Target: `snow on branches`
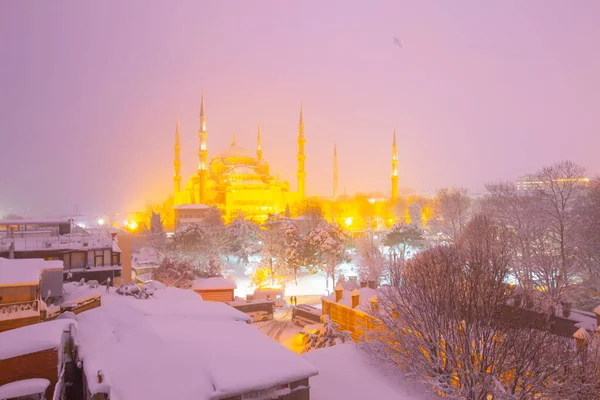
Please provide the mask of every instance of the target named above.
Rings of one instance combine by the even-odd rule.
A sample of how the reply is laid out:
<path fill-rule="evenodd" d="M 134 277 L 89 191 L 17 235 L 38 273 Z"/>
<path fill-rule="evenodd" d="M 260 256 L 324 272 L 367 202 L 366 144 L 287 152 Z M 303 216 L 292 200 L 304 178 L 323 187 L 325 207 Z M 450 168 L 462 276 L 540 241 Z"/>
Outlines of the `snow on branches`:
<path fill-rule="evenodd" d="M 159 266 L 152 271 L 152 279 L 156 280 L 169 287 L 175 287 L 183 289 L 188 289 L 192 288 L 194 279 L 194 271 L 191 263 L 184 260 L 178 260 L 171 258 L 165 257 L 161 262 Z"/>
<path fill-rule="evenodd" d="M 350 335 L 347 331 L 341 331 L 338 324 L 334 323 L 327 314 L 322 316 L 323 326 L 315 333 L 305 333 L 302 339 L 304 346 L 303 353 L 316 349 L 334 346 L 334 345 L 348 342 L 351 340 Z"/>

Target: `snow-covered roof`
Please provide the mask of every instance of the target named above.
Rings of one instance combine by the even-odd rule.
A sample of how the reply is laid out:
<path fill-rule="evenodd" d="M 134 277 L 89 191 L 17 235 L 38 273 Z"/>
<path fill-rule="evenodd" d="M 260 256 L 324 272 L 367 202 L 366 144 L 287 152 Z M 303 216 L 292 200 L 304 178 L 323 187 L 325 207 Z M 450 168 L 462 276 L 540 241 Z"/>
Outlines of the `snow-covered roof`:
<path fill-rule="evenodd" d="M 347 290 L 343 290 L 341 300 L 336 303 L 352 308 L 352 295 L 359 294 L 359 305 L 354 308 L 360 311 L 366 312 L 370 311 L 371 307 L 370 301 L 374 298 L 378 296 L 378 290 L 365 287 L 366 288 L 355 289 L 352 291 Z M 333 293 L 327 296 L 323 296 L 322 298 L 331 302 L 336 302 L 335 291 Z"/>
<path fill-rule="evenodd" d="M 216 277 L 211 278 L 197 279 L 194 281 L 193 290 L 228 289 L 236 289 L 237 287 L 236 282 L 232 279 Z"/>
<path fill-rule="evenodd" d="M 44 393 L 50 384 L 49 380 L 41 378 L 32 378 L 8 383 L 4 385 L 0 386 L 0 399 L 8 399 Z"/>
<path fill-rule="evenodd" d="M 53 270 L 63 270 L 63 261 L 59 260 L 29 259 L 10 259 L 0 258 L 0 286 L 10 286 L 33 285 L 37 285 L 43 272 Z"/>
<path fill-rule="evenodd" d="M 209 208 L 209 206 L 205 204 L 180 204 L 182 205 L 175 206 L 174 209 L 182 210 L 199 209 L 205 209 Z"/>
<path fill-rule="evenodd" d="M 0 333 L 0 360 L 2 360 L 45 350 L 58 348 L 61 344 L 63 331 L 68 330 L 70 326 L 78 322 L 71 319 L 60 319 L 31 325 L 6 331 Z"/>
<path fill-rule="evenodd" d="M 319 370 L 319 375 L 310 380 L 311 391 L 310 396 L 311 400 L 373 399 L 418 400 L 428 399 L 437 397 L 428 394 L 424 387 L 408 378 L 404 377 L 398 368 L 388 368 L 382 365 L 380 361 L 370 359 L 355 343 L 347 343 L 325 348 L 313 350 L 302 355 Z"/>
<path fill-rule="evenodd" d="M 248 323 L 250 319 L 247 315 L 222 303 L 205 302 L 194 291 L 168 288 L 156 291 L 153 297 L 146 300 L 139 300 L 126 296 L 110 296 L 111 300 L 101 307 L 79 314 L 75 339 L 91 393 L 109 393 L 111 397 L 127 399 L 142 398 L 147 400 L 171 398 L 176 399 L 211 399 L 228 397 L 306 378 L 318 373 L 308 361 L 288 350 Z M 97 382 L 98 371 L 102 371 L 103 383 Z"/>

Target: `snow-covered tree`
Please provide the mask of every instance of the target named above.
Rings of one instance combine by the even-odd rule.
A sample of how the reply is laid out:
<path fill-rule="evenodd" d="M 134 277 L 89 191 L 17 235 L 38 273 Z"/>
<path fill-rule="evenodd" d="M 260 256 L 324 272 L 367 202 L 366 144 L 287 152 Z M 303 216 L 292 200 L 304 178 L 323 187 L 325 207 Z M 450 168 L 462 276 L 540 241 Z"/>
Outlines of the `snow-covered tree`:
<path fill-rule="evenodd" d="M 392 250 L 397 252 L 402 262 L 406 259 L 406 253 L 408 248 L 415 247 L 422 247 L 424 242 L 424 234 L 421 228 L 414 224 L 407 224 L 403 222 L 398 222 L 392 226 L 390 230 L 386 233 L 383 240 L 383 244 L 392 248 Z"/>
<path fill-rule="evenodd" d="M 315 265 L 320 269 L 326 273 L 326 287 L 330 278 L 334 282 L 338 274 L 339 268 L 339 264 L 345 259 L 345 248 L 346 236 L 339 226 L 323 220 L 318 226 L 310 231 L 305 238 L 305 242 L 307 258 L 311 264 Z"/>
<path fill-rule="evenodd" d="M 152 271 L 152 279 L 160 282 L 166 286 L 184 289 L 188 289 L 192 287 L 194 278 L 194 270 L 191 264 L 184 260 L 177 260 L 170 258 L 164 257 L 159 266 Z"/>
<path fill-rule="evenodd" d="M 466 226 L 471 217 L 472 211 L 472 202 L 467 194 L 467 190 L 462 187 L 457 189 L 443 189 L 438 192 L 433 203 L 433 211 L 434 217 L 429 225 L 431 229 L 440 234 L 445 241 L 453 242 L 459 236 Z"/>
<path fill-rule="evenodd" d="M 261 263 L 260 267 L 269 269 L 271 283 L 273 284 L 276 279 L 277 272 L 283 268 L 284 268 L 285 250 L 285 238 L 282 232 L 282 228 L 283 220 L 278 216 L 270 216 L 268 220 L 263 224 L 263 228 L 260 235 L 262 243 L 261 256 Z"/>
<path fill-rule="evenodd" d="M 199 224 L 187 224 L 180 227 L 175 233 L 173 237 L 173 242 L 174 248 L 167 257 L 182 260 L 187 260 L 194 268 L 198 275 L 206 274 L 209 269 L 209 263 L 219 259 L 221 255 L 226 254 L 230 244 L 229 236 L 225 226 L 217 224 L 213 225 Z"/>
<path fill-rule="evenodd" d="M 229 225 L 227 228 L 230 244 L 229 250 L 231 254 L 247 265 L 249 261 L 249 257 L 256 249 L 255 245 L 258 241 L 260 230 L 258 225 L 244 218 L 240 213 Z"/>
<path fill-rule="evenodd" d="M 380 249 L 378 241 L 374 240 L 370 235 L 364 235 L 356 240 L 356 262 L 358 269 L 358 273 L 360 280 L 364 282 L 371 281 L 379 282 L 385 271 L 386 260 Z"/>
<path fill-rule="evenodd" d="M 511 399 L 554 398 L 552 379 L 572 362 L 571 339 L 561 337 L 542 329 L 532 329 L 517 313 L 519 309 L 506 307 L 511 295 L 506 283 L 512 258 L 511 232 L 487 217 L 475 217 L 454 244 L 436 247 L 422 252 L 406 263 L 402 272 L 402 285 L 383 289 L 378 296 L 378 309 L 373 312 L 382 325 L 370 332 L 370 337 L 365 343 L 371 354 L 394 363 L 412 374 L 435 392 L 451 399 Z"/>
<path fill-rule="evenodd" d="M 338 324 L 334 323 L 327 314 L 322 316 L 323 323 L 323 327 L 319 329 L 316 333 L 304 333 L 303 340 L 304 348 L 302 352 L 307 352 L 316 349 L 329 347 L 351 341 L 350 334 L 346 331 L 341 331 Z"/>
<path fill-rule="evenodd" d="M 163 254 L 166 249 L 167 239 L 162 220 L 160 214 L 152 211 L 151 222 L 150 220 L 151 225 L 149 233 L 151 245 L 158 254 Z"/>
<path fill-rule="evenodd" d="M 284 221 L 281 225 L 281 233 L 283 237 L 283 262 L 285 263 L 286 275 L 290 275 L 293 276 L 294 282 L 298 285 L 297 276 L 298 272 L 305 262 L 306 254 L 304 247 L 305 243 L 300 236 L 298 228 L 294 222 L 288 221 Z"/>
<path fill-rule="evenodd" d="M 408 207 L 408 212 L 410 220 L 410 224 L 411 224 L 419 228 L 423 227 L 422 226 L 422 218 L 421 207 L 418 202 L 414 201 Z"/>

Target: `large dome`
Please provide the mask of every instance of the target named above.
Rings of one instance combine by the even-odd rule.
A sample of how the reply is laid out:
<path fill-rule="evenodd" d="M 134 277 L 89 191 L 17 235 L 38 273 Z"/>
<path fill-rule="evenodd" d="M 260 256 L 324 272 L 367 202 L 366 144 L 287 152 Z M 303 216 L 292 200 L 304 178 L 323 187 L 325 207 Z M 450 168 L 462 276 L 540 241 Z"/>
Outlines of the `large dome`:
<path fill-rule="evenodd" d="M 255 157 L 252 153 L 245 149 L 244 148 L 232 145 L 232 146 L 227 147 L 224 151 L 220 152 L 216 157 L 221 157 L 225 158 L 229 157 L 238 158 L 255 158 Z"/>

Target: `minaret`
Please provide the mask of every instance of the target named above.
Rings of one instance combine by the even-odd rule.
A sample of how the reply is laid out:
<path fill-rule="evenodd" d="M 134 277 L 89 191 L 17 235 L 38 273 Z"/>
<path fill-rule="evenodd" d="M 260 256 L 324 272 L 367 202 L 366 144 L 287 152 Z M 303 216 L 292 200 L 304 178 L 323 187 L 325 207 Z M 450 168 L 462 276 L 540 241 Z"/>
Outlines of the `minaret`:
<path fill-rule="evenodd" d="M 208 159 L 207 140 L 208 132 L 206 128 L 206 115 L 205 111 L 203 91 L 202 90 L 202 95 L 200 113 L 200 128 L 198 132 L 199 142 L 198 158 L 199 160 L 198 170 L 199 182 L 199 186 L 198 203 L 205 204 L 207 200 L 207 194 L 208 162 L 207 157 Z"/>
<path fill-rule="evenodd" d="M 304 145 L 306 141 L 304 133 L 303 110 L 301 105 L 299 124 L 299 132 L 297 141 L 298 143 L 298 152 L 297 156 L 298 166 L 297 176 L 298 180 L 298 191 L 300 199 L 304 199 L 305 195 L 305 181 L 306 173 L 304 168 L 305 158 L 304 149 Z"/>
<path fill-rule="evenodd" d="M 180 167 L 181 163 L 180 158 L 180 139 L 179 118 L 177 119 L 175 136 L 174 155 L 174 199 L 176 198 L 178 193 L 180 193 L 181 189 L 181 182 Z"/>
<path fill-rule="evenodd" d="M 337 147 L 335 141 L 334 143 L 334 151 L 333 155 L 334 159 L 333 172 L 333 197 L 334 201 L 337 197 L 338 187 L 338 168 Z"/>
<path fill-rule="evenodd" d="M 256 151 L 257 157 L 257 159 L 259 163 L 263 161 L 262 138 L 261 140 L 261 130 L 260 121 L 258 124 L 257 149 Z"/>
<path fill-rule="evenodd" d="M 231 146 L 234 147 L 236 146 L 236 137 L 234 133 L 232 136 L 232 141 Z"/>
<path fill-rule="evenodd" d="M 392 174 L 391 178 L 392 184 L 392 201 L 396 201 L 398 198 L 398 158 L 397 154 L 396 135 L 396 129 L 394 129 L 394 132 L 392 148 Z"/>

